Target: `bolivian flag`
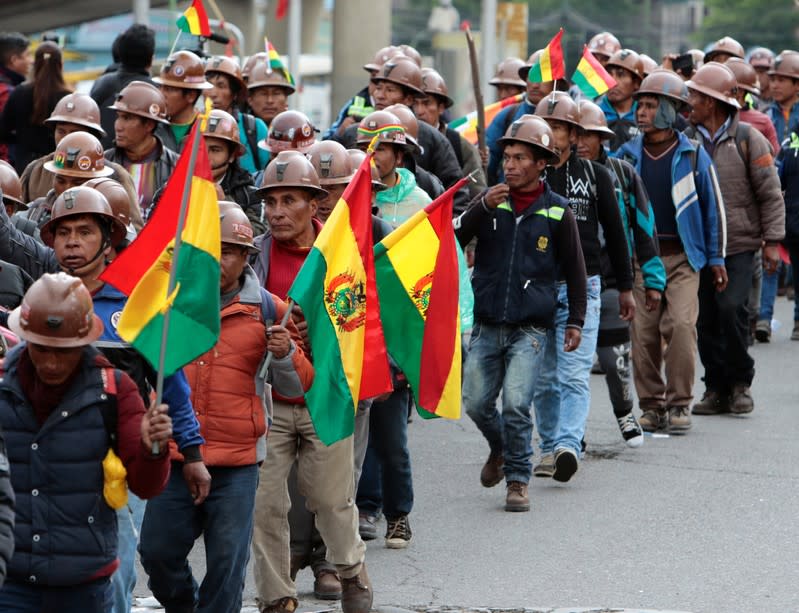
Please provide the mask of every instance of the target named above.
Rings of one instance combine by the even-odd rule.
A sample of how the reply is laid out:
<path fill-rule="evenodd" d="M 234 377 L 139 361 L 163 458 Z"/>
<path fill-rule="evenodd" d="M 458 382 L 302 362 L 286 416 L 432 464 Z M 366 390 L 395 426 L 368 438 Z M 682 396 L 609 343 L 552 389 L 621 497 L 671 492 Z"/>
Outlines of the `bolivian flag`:
<path fill-rule="evenodd" d="M 109 266 L 99 278 L 114 286 L 129 297 L 117 325 L 117 334 L 140 352 L 154 368 L 158 368 L 165 312 L 171 308 L 166 348 L 164 376 L 168 376 L 212 347 L 217 342 L 220 328 L 220 225 L 218 203 L 205 146 L 198 131 L 201 121 L 196 121 L 176 167 L 152 216 L 139 235 Z M 191 186 L 177 261 L 175 292 L 168 296 L 169 274 L 173 264 L 173 250 L 177 233 L 183 191 L 187 176 L 191 176 Z M 190 169 L 190 158 L 193 147 L 198 148 L 195 169 Z M 196 146 L 193 139 L 200 139 Z"/>
<path fill-rule="evenodd" d="M 477 111 L 472 111 L 466 115 L 451 121 L 448 125 L 448 127 L 455 130 L 474 146 L 478 143 L 477 126 Z M 500 112 L 502 110 L 521 101 L 523 97 L 523 93 L 517 95 L 508 97 L 488 105 L 484 109 L 485 127 L 489 126 Z"/>
<path fill-rule="evenodd" d="M 562 27 L 545 48 L 539 57 L 537 63 L 532 66 L 528 73 L 528 81 L 532 83 L 543 82 L 548 82 L 564 78 L 565 74 L 564 56 L 561 41 L 563 34 Z"/>
<path fill-rule="evenodd" d="M 268 60 L 268 72 L 276 71 L 281 72 L 284 76 L 287 82 L 291 85 L 296 85 L 293 77 L 283 63 L 280 56 L 272 43 L 265 39 L 265 43 Z"/>
<path fill-rule="evenodd" d="M 375 279 L 371 211 L 371 155 L 367 155 L 321 231 L 289 291 L 289 296 L 301 306 L 307 323 L 315 374 L 313 384 L 305 397 L 316 432 L 322 442 L 328 445 L 351 435 L 354 430 L 354 418 L 358 400 L 371 398 L 392 390 L 392 385 L 382 327 Z"/>
<path fill-rule="evenodd" d="M 211 35 L 211 31 L 208 18 L 201 0 L 193 0 L 191 5 L 176 22 L 178 27 L 181 31 L 190 35 L 208 37 Z"/>
<path fill-rule="evenodd" d="M 375 264 L 383 325 L 388 351 L 407 378 L 419 408 L 436 416 L 457 419 L 461 413 L 461 345 L 459 306 L 459 271 L 452 217 L 454 193 L 467 181 L 462 179 L 424 209 L 414 215 L 375 246 Z"/>
<path fill-rule="evenodd" d="M 577 85 L 586 97 L 593 99 L 603 94 L 617 84 L 614 78 L 610 75 L 596 58 L 585 45 L 582 57 L 571 79 L 574 84 Z"/>

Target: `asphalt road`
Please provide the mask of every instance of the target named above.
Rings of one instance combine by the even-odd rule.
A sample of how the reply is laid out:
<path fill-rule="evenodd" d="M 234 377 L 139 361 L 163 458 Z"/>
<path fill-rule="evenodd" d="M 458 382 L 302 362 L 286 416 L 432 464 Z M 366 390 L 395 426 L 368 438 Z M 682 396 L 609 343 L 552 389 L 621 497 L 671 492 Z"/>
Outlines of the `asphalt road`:
<path fill-rule="evenodd" d="M 375 606 L 423 609 L 497 608 L 576 611 L 579 606 L 593 609 L 676 610 L 697 613 L 799 612 L 798 578 L 799 531 L 797 527 L 799 404 L 796 391 L 799 378 L 799 342 L 789 341 L 793 304 L 779 297 L 775 315 L 783 324 L 769 344 L 752 347 L 758 370 L 753 389 L 756 409 L 749 417 L 694 417 L 693 429 L 685 436 L 647 437 L 641 449 L 629 449 L 623 443 L 611 411 L 603 377 L 592 375 L 592 408 L 587 432 L 588 452 L 578 472 L 568 485 L 534 478 L 530 490 L 532 507 L 530 513 L 504 513 L 504 488 L 482 489 L 477 476 L 489 450 L 468 416 L 457 422 L 416 420 L 409 426 L 416 502 L 411 517 L 413 541 L 407 550 L 386 550 L 381 539 L 368 543 L 367 563 L 375 590 Z M 312 599 L 312 574 L 308 568 L 298 575 L 298 588 L 303 610 L 318 610 L 325 605 Z M 196 575 L 204 571 L 200 543 L 192 556 Z M 245 603 L 252 604 L 254 596 L 251 576 L 245 589 Z M 146 578 L 141 574 L 136 594 L 146 596 Z M 698 377 L 695 393 L 701 397 L 702 385 Z"/>

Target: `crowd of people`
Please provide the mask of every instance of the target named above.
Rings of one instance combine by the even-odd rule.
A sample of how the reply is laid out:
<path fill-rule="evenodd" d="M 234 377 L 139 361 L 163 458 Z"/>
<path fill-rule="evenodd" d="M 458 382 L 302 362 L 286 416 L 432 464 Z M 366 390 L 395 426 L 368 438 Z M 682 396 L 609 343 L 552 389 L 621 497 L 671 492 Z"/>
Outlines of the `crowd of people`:
<path fill-rule="evenodd" d="M 702 51 L 666 55 L 660 64 L 603 32 L 587 45 L 617 84 L 594 101 L 566 81 L 531 82 L 527 75 L 545 51 L 500 62 L 491 81 L 498 100 L 521 95 L 487 126 L 484 151 L 447 126 L 453 104 L 445 79 L 408 45 L 382 47 L 364 66 L 364 83 L 323 133 L 303 113 L 289 108 L 296 88 L 290 74 L 259 52 L 240 65 L 233 59 L 176 50 L 153 77 L 154 31 L 135 24 L 115 39 L 113 64 L 87 94 L 73 93 L 64 82 L 61 50 L 53 43 L 41 43 L 33 56 L 22 34 L 0 32 L 0 291 L 5 352 L 0 392 L 0 568 L 0 610 L 129 613 L 138 551 L 153 594 L 169 613 L 240 611 L 247 564 L 252 556 L 258 606 L 263 613 L 293 613 L 298 606 L 295 576 L 310 566 L 316 598 L 340 600 L 344 613 L 366 613 L 374 602 L 363 541 L 377 539 L 381 515 L 385 520 L 385 547 L 401 550 L 412 542 L 413 482 L 407 432 L 415 401 L 405 375 L 393 366 L 393 392 L 358 403 L 354 435 L 326 446 L 318 437 L 303 397 L 314 379 L 313 360 L 330 349 L 311 345 L 301 308 L 288 305 L 288 292 L 326 220 L 372 145 L 373 238 L 377 242 L 467 174 L 473 179 L 454 195 L 454 223 L 462 271 L 458 294 L 464 342 L 462 405 L 490 448 L 479 478 L 485 488 L 505 482 L 505 511 L 528 512 L 531 476 L 570 482 L 584 454 L 592 368 L 603 371 L 621 438 L 632 448 L 644 443 L 644 432 L 687 433 L 694 415 L 753 412 L 751 342 L 768 342 L 781 273 L 799 284 L 799 184 L 799 52 L 749 51 L 728 36 Z M 220 336 L 215 347 L 164 380 L 162 405 L 153 401 L 157 372 L 116 331 L 127 297 L 100 276 L 150 221 L 206 98 L 214 105 L 202 130 L 221 215 Z M 202 534 L 207 570 L 198 584 L 187 557 Z M 704 393 L 693 400 L 697 354 L 704 370 Z M 799 341 L 799 304 L 791 337 Z M 540 448 L 533 448 L 534 419 Z M 633 385 L 641 413 L 634 412 Z"/>

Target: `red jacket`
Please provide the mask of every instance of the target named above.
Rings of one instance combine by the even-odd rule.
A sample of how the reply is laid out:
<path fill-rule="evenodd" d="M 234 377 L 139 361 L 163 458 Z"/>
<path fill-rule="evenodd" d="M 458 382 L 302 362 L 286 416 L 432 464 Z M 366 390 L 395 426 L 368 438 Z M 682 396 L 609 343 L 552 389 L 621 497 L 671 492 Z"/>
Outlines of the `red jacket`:
<path fill-rule="evenodd" d="M 200 431 L 206 442 L 201 448 L 204 461 L 208 466 L 243 466 L 262 461 L 265 457 L 265 435 L 267 431 L 267 416 L 262 398 L 264 386 L 257 379 L 257 374 L 266 351 L 266 336 L 261 307 L 261 294 L 258 282 L 249 266 L 245 271 L 245 282 L 239 294 L 221 309 L 221 328 L 219 340 L 213 348 L 183 368 L 192 391 L 191 398 L 200 427 Z M 313 368 L 302 351 L 300 337 L 294 324 L 290 322 L 287 327 L 292 334 L 293 347 L 289 355 L 281 359 L 273 359 L 270 368 L 271 383 L 282 397 L 301 397 L 310 387 L 313 377 Z M 279 322 L 287 310 L 287 305 L 270 294 L 275 304 L 276 314 L 275 321 Z M 172 458 L 181 461 L 182 457 L 173 443 L 169 443 Z"/>
<path fill-rule="evenodd" d="M 744 122 L 749 123 L 765 136 L 772 148 L 772 157 L 776 158 L 780 148 L 780 143 L 778 142 L 776 130 L 770 118 L 765 114 L 757 110 L 751 109 L 748 109 L 739 111 L 739 119 Z"/>

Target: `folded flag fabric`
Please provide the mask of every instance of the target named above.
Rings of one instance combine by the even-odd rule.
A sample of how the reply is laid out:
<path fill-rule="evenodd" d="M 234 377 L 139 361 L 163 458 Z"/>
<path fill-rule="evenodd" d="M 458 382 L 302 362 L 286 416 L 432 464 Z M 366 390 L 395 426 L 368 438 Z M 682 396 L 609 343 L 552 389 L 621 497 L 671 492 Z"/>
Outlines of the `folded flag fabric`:
<path fill-rule="evenodd" d="M 466 115 L 451 121 L 447 126 L 459 132 L 467 141 L 476 146 L 478 142 L 477 127 L 477 111 L 472 111 Z M 519 102 L 523 99 L 524 94 L 519 94 L 514 96 L 508 97 L 488 105 L 484 109 L 485 127 L 489 126 L 499 112 L 508 107 Z"/>
<path fill-rule="evenodd" d="M 193 35 L 207 37 L 211 35 L 211 31 L 208 18 L 204 7 L 201 0 L 193 0 L 191 5 L 177 21 L 177 26 L 182 32 Z"/>
<path fill-rule="evenodd" d="M 375 246 L 375 266 L 384 332 L 389 353 L 406 376 L 415 397 L 418 408 L 435 416 L 458 419 L 461 412 L 461 342 L 459 304 L 459 270 L 452 216 L 453 195 L 467 180 L 462 179 L 424 209 L 414 215 Z"/>
<path fill-rule="evenodd" d="M 196 121 L 179 161 L 152 216 L 139 235 L 108 267 L 100 278 L 129 296 L 117 325 L 118 334 L 141 353 L 156 370 L 159 364 L 165 313 L 170 310 L 169 328 L 165 352 L 164 376 L 168 376 L 212 347 L 218 340 L 220 325 L 220 254 L 221 248 L 219 211 L 215 187 L 205 146 L 198 128 L 201 122 Z M 182 234 L 182 243 L 178 253 L 175 290 L 168 296 L 169 279 L 185 181 L 191 175 L 191 186 Z M 190 155 L 195 139 L 199 139 L 195 169 L 190 168 Z"/>
<path fill-rule="evenodd" d="M 541 82 L 548 82 L 560 79 L 565 78 L 565 68 L 564 57 L 561 40 L 563 35 L 562 27 L 544 49 L 538 59 L 537 63 L 532 66 L 528 73 L 528 81 L 532 83 Z"/>
<path fill-rule="evenodd" d="M 291 85 L 295 85 L 295 82 L 292 76 L 283 63 L 280 56 L 271 42 L 265 39 L 265 44 L 268 57 L 268 61 L 269 71 L 277 71 L 283 74 L 287 82 Z"/>
<path fill-rule="evenodd" d="M 371 209 L 371 153 L 364 160 L 324 225 L 288 293 L 301 307 L 307 323 L 315 374 L 313 383 L 305 398 L 317 434 L 322 442 L 328 446 L 353 434 L 358 400 L 374 397 L 393 390 L 381 320 L 375 279 Z"/>
<path fill-rule="evenodd" d="M 574 84 L 578 86 L 585 96 L 591 99 L 595 98 L 603 94 L 616 85 L 615 79 L 610 75 L 596 58 L 585 45 L 582 56 L 571 79 Z"/>

